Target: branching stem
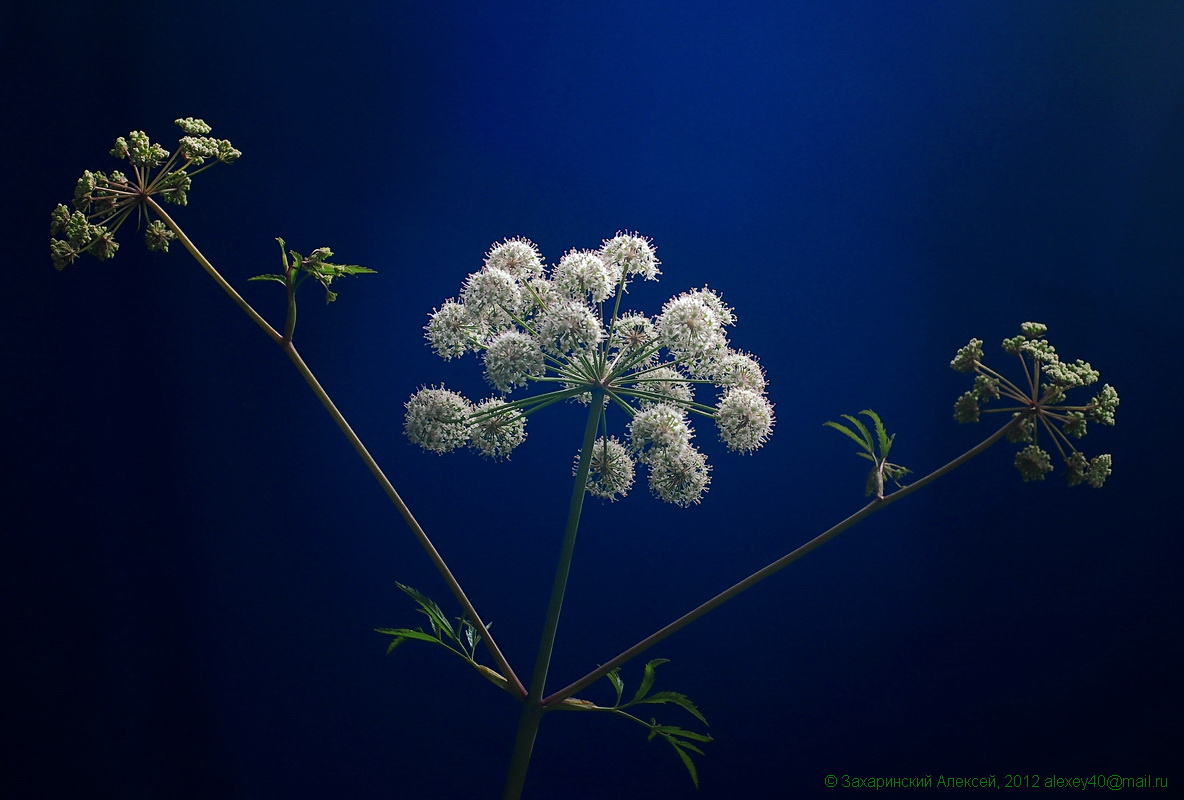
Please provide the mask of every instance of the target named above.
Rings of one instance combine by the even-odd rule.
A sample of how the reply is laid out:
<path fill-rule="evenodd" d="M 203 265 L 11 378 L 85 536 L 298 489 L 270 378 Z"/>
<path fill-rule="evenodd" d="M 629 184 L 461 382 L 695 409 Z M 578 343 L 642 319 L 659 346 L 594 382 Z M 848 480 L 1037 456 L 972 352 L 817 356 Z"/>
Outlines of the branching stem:
<path fill-rule="evenodd" d="M 736 596 L 759 583 L 879 510 L 925 486 L 957 468 L 999 441 L 1024 418 L 1018 415 L 978 445 L 947 464 L 913 483 L 881 498 L 876 498 L 852 515 L 808 542 L 758 571 L 647 637 L 575 682 L 542 700 L 542 709 L 552 708 L 604 677 L 610 672 Z"/>
<path fill-rule="evenodd" d="M 491 636 L 482 618 L 477 612 L 442 557 L 367 449 L 296 350 L 291 340 L 278 332 L 252 308 L 220 274 L 165 211 L 149 196 L 144 201 L 161 218 L 200 265 L 231 298 L 284 352 L 358 454 L 404 520 L 479 633 L 502 675 L 507 680 L 512 692 L 520 697 L 526 697 L 526 690 Z M 288 328 L 294 323 L 294 309 L 289 309 Z"/>

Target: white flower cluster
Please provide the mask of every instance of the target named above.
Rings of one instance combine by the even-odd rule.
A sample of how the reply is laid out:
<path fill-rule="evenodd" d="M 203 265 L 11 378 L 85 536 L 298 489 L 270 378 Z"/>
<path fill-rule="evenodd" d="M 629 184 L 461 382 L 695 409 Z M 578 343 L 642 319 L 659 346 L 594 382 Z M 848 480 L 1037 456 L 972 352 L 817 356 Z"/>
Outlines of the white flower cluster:
<path fill-rule="evenodd" d="M 607 409 L 617 407 L 628 415 L 626 442 L 604 435 L 592 447 L 586 491 L 614 501 L 632 488 L 637 463 L 648 468 L 650 489 L 659 498 L 683 507 L 699 502 L 711 481 L 706 456 L 692 444 L 691 416 L 713 418 L 722 441 L 733 451 L 749 453 L 768 441 L 774 422 L 773 406 L 767 398 L 765 373 L 753 356 L 731 348 L 726 330 L 737 322 L 735 314 L 715 292 L 705 287 L 682 293 L 668 301 L 655 317 L 619 308 L 630 279 L 657 280 L 659 263 L 650 239 L 622 232 L 594 250 L 569 250 L 550 271 L 535 244 L 521 237 L 493 245 L 481 269 L 466 278 L 458 299 L 449 299 L 430 316 L 425 335 L 435 352 L 447 360 L 473 351 L 481 356 L 487 381 L 503 396 L 474 405 L 455 392 L 433 387 L 421 389 L 406 404 L 405 432 L 412 442 L 440 454 L 468 444 L 490 458 L 504 458 L 525 439 L 525 419 L 533 412 L 560 400 L 602 398 L 600 429 L 607 430 Z M 551 389 L 522 399 L 505 399 L 514 388 L 534 385 Z M 708 386 L 718 391 L 714 405 L 696 399 L 696 388 Z"/>

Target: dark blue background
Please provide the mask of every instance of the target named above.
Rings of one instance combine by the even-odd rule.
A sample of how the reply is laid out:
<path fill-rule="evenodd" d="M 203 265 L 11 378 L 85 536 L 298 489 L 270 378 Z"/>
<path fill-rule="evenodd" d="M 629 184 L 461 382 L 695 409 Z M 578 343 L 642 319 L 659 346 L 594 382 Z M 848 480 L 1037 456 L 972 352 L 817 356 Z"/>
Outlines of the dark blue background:
<path fill-rule="evenodd" d="M 423 454 L 401 436 L 402 402 L 426 382 L 483 393 L 476 362 L 440 362 L 421 339 L 427 312 L 455 293 L 493 240 L 531 237 L 551 260 L 629 228 L 655 239 L 665 274 L 629 297 L 651 311 L 676 292 L 708 283 L 739 311 L 734 343 L 762 357 L 779 417 L 773 441 L 755 456 L 728 455 L 703 426 L 715 480 L 702 506 L 679 511 L 638 492 L 616 505 L 591 504 L 584 518 L 552 675 L 555 689 L 861 506 L 862 464 L 822 421 L 873 406 L 899 435 L 894 455 L 919 472 L 938 467 L 991 432 L 954 424 L 950 405 L 967 383 L 946 364 L 971 335 L 995 344 L 1027 319 L 1047 322 L 1060 353 L 1092 362 L 1123 396 L 1117 429 L 1094 429 L 1086 453 L 1113 452 L 1116 472 L 1103 491 L 1020 482 L 1004 445 L 869 521 L 658 647 L 660 686 L 692 696 L 712 723 L 697 794 L 670 749 L 622 720 L 554 714 L 543 724 L 528 797 L 823 797 L 822 777 L 1149 774 L 1181 782 L 1180 374 L 1184 191 L 1184 9 L 1174 2 L 550 2 L 522 3 L 7 3 L 0 32 L 6 148 L 7 300 L 3 326 L 8 667 L 6 796 L 111 798 L 498 797 L 517 707 L 443 652 L 409 644 L 388 659 L 374 627 L 420 624 L 396 580 L 448 602 L 447 591 L 365 470 L 286 360 L 182 251 L 147 255 L 129 230 L 116 260 L 52 271 L 45 243 L 50 208 L 68 199 L 81 169 L 111 169 L 110 141 L 136 127 L 170 146 L 176 116 L 202 116 L 246 155 L 199 178 L 177 220 L 244 296 L 279 325 L 278 287 L 245 279 L 278 266 L 274 236 L 305 252 L 322 244 L 380 273 L 347 282 L 329 308 L 309 289 L 296 338 L 301 351 L 440 547 L 521 673 L 529 672 L 551 577 L 583 416 L 574 406 L 532 420 L 531 438 L 508 465 Z M 609 701 L 607 682 L 587 696 Z"/>

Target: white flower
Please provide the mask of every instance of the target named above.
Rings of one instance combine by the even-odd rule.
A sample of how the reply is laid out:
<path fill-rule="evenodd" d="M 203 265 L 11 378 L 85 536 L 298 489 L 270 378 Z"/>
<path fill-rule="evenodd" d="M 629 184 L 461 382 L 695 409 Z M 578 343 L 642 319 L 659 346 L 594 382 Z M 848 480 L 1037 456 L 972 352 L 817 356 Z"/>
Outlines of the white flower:
<path fill-rule="evenodd" d="M 541 311 L 554 306 L 562 299 L 559 291 L 553 282 L 541 277 L 531 279 L 523 286 L 523 294 L 526 305 L 524 311 L 529 312 Z"/>
<path fill-rule="evenodd" d="M 493 459 L 508 459 L 510 452 L 526 439 L 525 417 L 518 409 L 508 407 L 504 401 L 496 398 L 491 398 L 477 405 L 474 411 L 471 429 L 471 446 L 487 457 Z"/>
<path fill-rule="evenodd" d="M 706 462 L 706 456 L 688 444 L 681 448 L 669 448 L 657 451 L 656 456 L 648 462 L 650 470 L 649 484 L 653 494 L 663 500 L 685 508 L 693 504 L 699 503 L 710 482 L 710 467 Z"/>
<path fill-rule="evenodd" d="M 425 328 L 425 336 L 431 344 L 435 352 L 444 359 L 449 360 L 475 348 L 475 341 L 478 337 L 479 326 L 475 326 L 463 304 L 449 299 L 438 309 L 431 314 L 429 323 Z"/>
<path fill-rule="evenodd" d="M 764 397 L 748 389 L 740 388 L 729 388 L 717 406 L 716 419 L 721 438 L 732 451 L 750 452 L 759 448 L 768 440 L 774 421 L 772 404 Z"/>
<path fill-rule="evenodd" d="M 629 426 L 629 436 L 632 447 L 642 461 L 647 461 L 655 451 L 667 449 L 676 449 L 687 446 L 693 434 L 687 422 L 685 412 L 669 403 L 659 403 L 647 407 L 635 414 Z"/>
<path fill-rule="evenodd" d="M 620 356 L 634 357 L 655 345 L 656 333 L 654 325 L 643 313 L 629 313 L 620 315 L 612 324 L 609 339 L 609 346 L 619 351 Z M 647 364 L 652 363 L 656 357 L 656 353 L 651 353 L 642 363 Z"/>
<path fill-rule="evenodd" d="M 555 353 L 562 354 L 570 353 L 575 350 L 591 348 L 600 342 L 604 335 L 599 322 L 593 312 L 586 304 L 573 300 L 568 300 L 559 303 L 541 313 L 536 319 L 537 330 L 545 348 Z"/>
<path fill-rule="evenodd" d="M 472 409 L 471 404 L 459 394 L 443 388 L 425 387 L 417 392 L 406 402 L 405 433 L 410 440 L 427 450 L 439 453 L 449 452 L 467 443 L 469 436 L 469 425 L 468 416 Z"/>
<path fill-rule="evenodd" d="M 660 272 L 656 267 L 660 262 L 656 257 L 650 240 L 635 234 L 618 233 L 613 239 L 603 241 L 600 251 L 607 262 L 616 266 L 626 275 L 641 275 L 648 280 L 655 280 Z"/>
<path fill-rule="evenodd" d="M 728 344 L 723 329 L 723 324 L 716 310 L 706 301 L 704 292 L 683 293 L 667 302 L 657 320 L 657 329 L 663 343 L 678 361 L 708 358 L 724 350 Z"/>
<path fill-rule="evenodd" d="M 500 391 L 508 392 L 515 386 L 528 384 L 528 376 L 538 376 L 544 372 L 543 354 L 538 341 L 527 334 L 514 330 L 509 330 L 497 335 L 487 346 L 484 358 L 487 379 Z"/>
<path fill-rule="evenodd" d="M 543 274 L 543 259 L 536 245 L 529 240 L 521 237 L 515 237 L 492 245 L 484 260 L 485 268 L 503 270 L 519 280 L 526 280 Z"/>
<path fill-rule="evenodd" d="M 694 289 L 684 294 L 689 297 L 693 297 L 699 299 L 712 310 L 721 326 L 733 326 L 736 322 L 736 316 L 732 308 L 725 304 L 719 294 L 704 286 L 702 289 Z"/>
<path fill-rule="evenodd" d="M 640 375 L 632 385 L 636 389 L 649 393 L 660 395 L 662 399 L 639 398 L 643 404 L 667 401 L 677 404 L 683 404 L 690 403 L 693 398 L 692 386 L 677 369 L 667 366 L 657 368 L 647 371 Z"/>
<path fill-rule="evenodd" d="M 563 256 L 553 272 L 554 283 L 573 297 L 581 297 L 586 294 L 595 302 L 602 302 L 614 294 L 621 275 L 620 267 L 605 261 L 598 252 L 584 250 L 571 250 Z"/>
<path fill-rule="evenodd" d="M 714 382 L 721 386 L 744 388 L 759 394 L 766 392 L 766 378 L 763 370 L 754 357 L 744 353 L 730 350 L 707 365 L 708 374 Z"/>
<path fill-rule="evenodd" d="M 586 491 L 611 500 L 625 495 L 633 484 L 637 462 L 648 466 L 651 491 L 660 498 L 684 507 L 699 502 L 711 480 L 706 457 L 692 445 L 691 413 L 715 420 L 721 438 L 732 451 L 749 452 L 764 445 L 774 425 L 773 405 L 765 398 L 766 375 L 754 357 L 730 348 L 726 329 L 736 323 L 736 314 L 715 291 L 703 286 L 669 299 L 655 317 L 623 308 L 623 289 L 632 275 L 656 280 L 659 263 L 650 240 L 633 233 L 619 233 L 594 250 L 569 249 L 551 271 L 546 268 L 538 248 L 526 238 L 507 239 L 490 247 L 481 270 L 467 277 L 457 300 L 448 300 L 434 313 L 425 329 L 433 349 L 447 360 L 471 351 L 481 354 L 486 379 L 503 395 L 525 385 L 539 391 L 520 400 L 490 399 L 475 408 L 459 395 L 441 388 L 422 389 L 407 402 L 406 434 L 412 441 L 434 452 L 446 452 L 466 443 L 490 458 L 505 458 L 525 437 L 525 418 L 539 409 L 566 399 L 587 405 L 596 397 L 601 407 L 589 409 L 606 429 L 590 454 Z M 696 399 L 696 384 L 711 384 L 722 392 L 714 408 Z M 628 417 L 622 441 L 607 434 L 618 422 L 608 415 L 620 406 Z"/>
<path fill-rule="evenodd" d="M 635 466 L 625 447 L 614 437 L 601 437 L 595 442 L 591 455 L 590 468 L 586 486 L 587 492 L 595 496 L 614 501 L 619 497 L 624 497 L 632 487 L 635 475 Z M 577 468 L 580 454 L 576 455 Z"/>
<path fill-rule="evenodd" d="M 499 268 L 488 268 L 471 274 L 467 279 L 461 293 L 462 301 L 471 314 L 478 316 L 486 322 L 490 332 L 507 328 L 513 321 L 511 314 L 519 314 L 523 309 L 522 292 L 515 278 L 508 272 Z"/>

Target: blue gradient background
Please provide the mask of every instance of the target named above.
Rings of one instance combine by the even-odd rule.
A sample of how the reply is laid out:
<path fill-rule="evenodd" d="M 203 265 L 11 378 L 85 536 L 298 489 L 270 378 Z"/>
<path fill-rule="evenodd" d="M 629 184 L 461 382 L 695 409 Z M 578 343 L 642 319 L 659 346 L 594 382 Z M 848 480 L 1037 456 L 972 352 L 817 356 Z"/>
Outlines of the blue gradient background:
<path fill-rule="evenodd" d="M 532 662 L 564 515 L 583 412 L 565 406 L 531 421 L 531 437 L 508 465 L 422 454 L 401 435 L 402 402 L 421 384 L 442 382 L 476 397 L 486 392 L 476 362 L 440 362 L 421 340 L 427 313 L 455 292 L 493 240 L 521 234 L 551 259 L 629 228 L 655 239 L 664 279 L 629 294 L 640 308 L 706 282 L 739 311 L 733 342 L 763 358 L 779 418 L 773 441 L 753 457 L 726 454 L 707 425 L 698 434 L 716 469 L 705 503 L 684 512 L 645 496 L 586 508 L 550 683 L 557 688 L 861 506 L 863 467 L 823 421 L 873 406 L 896 432 L 899 461 L 924 472 L 967 450 L 991 431 L 955 425 L 950 406 L 967 382 L 946 364 L 972 335 L 994 344 L 1026 320 L 1045 321 L 1061 354 L 1090 361 L 1123 396 L 1117 429 L 1094 429 L 1084 450 L 1114 453 L 1115 474 L 1103 491 L 1021 483 L 1004 445 L 857 528 L 658 647 L 659 685 L 695 698 L 712 725 L 696 793 L 671 750 L 621 720 L 552 714 L 541 729 L 529 798 L 778 798 L 823 796 L 826 773 L 864 777 L 1149 774 L 1181 782 L 1181 555 L 1178 474 L 1184 188 L 1184 7 L 1172 2 L 396 3 L 228 3 L 171 7 L 142 3 L 7 4 L 0 39 L 10 178 L 4 201 L 10 247 L 3 335 L 9 645 L 5 796 L 24 798 L 478 798 L 498 796 L 517 707 L 445 653 L 409 644 L 388 659 L 374 627 L 419 624 L 395 580 L 447 602 L 447 591 L 358 460 L 287 362 L 182 252 L 149 255 L 129 233 L 114 263 L 84 261 L 56 275 L 44 247 L 48 214 L 84 168 L 111 169 L 110 140 L 136 127 L 169 145 L 175 116 L 202 116 L 246 153 L 238 164 L 202 175 L 177 221 L 265 316 L 282 318 L 277 287 L 244 281 L 277 265 L 275 235 L 301 251 L 324 245 L 381 273 L 347 282 L 330 308 L 308 290 L 296 339 L 301 351 L 450 562 L 521 672 Z"/>

